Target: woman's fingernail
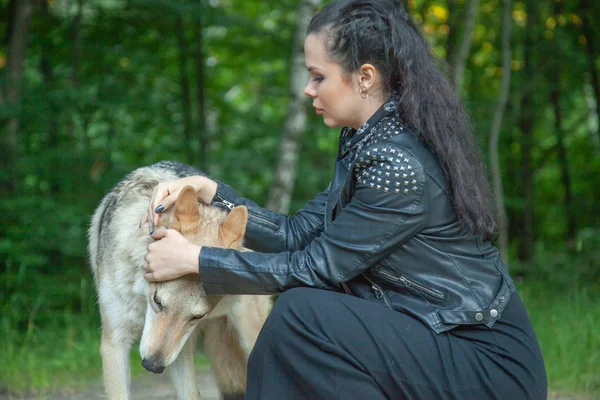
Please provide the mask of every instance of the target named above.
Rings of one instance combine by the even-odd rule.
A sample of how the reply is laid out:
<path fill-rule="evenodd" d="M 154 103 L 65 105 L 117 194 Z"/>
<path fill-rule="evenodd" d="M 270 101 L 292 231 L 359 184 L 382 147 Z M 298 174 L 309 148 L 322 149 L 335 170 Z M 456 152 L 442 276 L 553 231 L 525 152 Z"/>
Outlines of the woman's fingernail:
<path fill-rule="evenodd" d="M 149 233 L 151 235 L 155 232 L 154 228 L 153 230 L 152 228 Z"/>
<path fill-rule="evenodd" d="M 165 208 L 164 205 L 160 204 L 155 208 L 155 212 L 157 213 L 161 213 L 160 212 L 164 211 Z"/>

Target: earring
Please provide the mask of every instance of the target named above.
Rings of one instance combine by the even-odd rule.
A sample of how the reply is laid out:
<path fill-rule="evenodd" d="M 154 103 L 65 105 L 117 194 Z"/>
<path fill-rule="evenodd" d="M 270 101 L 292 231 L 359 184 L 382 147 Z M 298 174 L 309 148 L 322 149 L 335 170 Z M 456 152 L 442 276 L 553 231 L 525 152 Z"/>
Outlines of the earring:
<path fill-rule="evenodd" d="M 360 95 L 362 99 L 366 99 L 370 96 L 369 95 L 365 90 L 364 93 L 362 87 L 359 92 Z"/>

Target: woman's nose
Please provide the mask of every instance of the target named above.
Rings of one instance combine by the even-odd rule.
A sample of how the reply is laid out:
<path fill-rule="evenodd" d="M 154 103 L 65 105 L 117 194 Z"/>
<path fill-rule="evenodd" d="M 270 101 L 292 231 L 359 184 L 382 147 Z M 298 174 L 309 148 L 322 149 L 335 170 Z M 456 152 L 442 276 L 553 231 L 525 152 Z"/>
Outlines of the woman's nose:
<path fill-rule="evenodd" d="M 316 97 L 316 91 L 309 81 L 305 87 L 304 90 L 304 94 L 309 97 L 314 98 Z"/>

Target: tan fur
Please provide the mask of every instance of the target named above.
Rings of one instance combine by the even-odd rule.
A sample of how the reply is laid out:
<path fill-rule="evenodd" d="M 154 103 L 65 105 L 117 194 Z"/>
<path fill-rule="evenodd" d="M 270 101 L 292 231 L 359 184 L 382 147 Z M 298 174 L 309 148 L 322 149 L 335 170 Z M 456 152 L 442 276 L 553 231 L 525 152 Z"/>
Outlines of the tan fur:
<path fill-rule="evenodd" d="M 221 392 L 232 394 L 245 392 L 247 359 L 271 307 L 269 296 L 207 296 L 197 275 L 189 275 L 172 281 L 150 284 L 143 279 L 144 257 L 147 245 L 152 241 L 145 226 L 138 229 L 137 225 L 146 211 L 154 185 L 161 181 L 176 179 L 167 171 L 142 168 L 131 174 L 108 195 L 96 211 L 90 229 L 90 260 L 95 279 L 102 322 L 102 338 L 101 351 L 106 391 L 109 399 L 130 399 L 130 384 L 129 355 L 132 346 L 141 334 L 140 353 L 143 359 L 153 361 L 154 365 L 168 368 L 179 399 L 200 399 L 195 380 L 193 357 L 197 335 L 204 333 L 204 350 L 208 354 Z M 201 245 L 241 249 L 248 215 L 246 207 L 236 207 L 228 214 L 217 208 L 199 204 L 193 187 L 186 187 L 181 192 L 174 207 L 161 216 L 161 225 L 180 231 L 190 242 Z M 155 303 L 156 298 L 162 305 L 162 309 Z"/>

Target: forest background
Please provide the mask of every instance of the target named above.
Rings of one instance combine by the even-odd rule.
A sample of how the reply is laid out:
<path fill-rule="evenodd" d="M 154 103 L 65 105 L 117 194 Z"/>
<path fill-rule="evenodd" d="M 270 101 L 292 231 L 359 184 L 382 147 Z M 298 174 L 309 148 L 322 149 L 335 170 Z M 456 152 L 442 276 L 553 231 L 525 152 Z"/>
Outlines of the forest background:
<path fill-rule="evenodd" d="M 0 0 L 0 339 L 0 393 L 42 393 L 66 386 L 77 388 L 99 379 L 99 320 L 93 284 L 86 257 L 87 233 L 91 214 L 107 190 L 132 169 L 167 159 L 189 163 L 234 186 L 239 193 L 275 210 L 292 213 L 329 183 L 340 131 L 326 128 L 301 91 L 307 79 L 302 48 L 307 21 L 324 1 L 303 0 Z M 528 308 L 544 353 L 551 390 L 593 396 L 600 394 L 600 51 L 600 31 L 593 26 L 600 18 L 600 2 L 589 0 L 410 0 L 406 2 L 468 107 L 490 174 L 502 220 L 499 245 Z M 139 360 L 134 360 L 134 372 L 140 372 Z"/>

